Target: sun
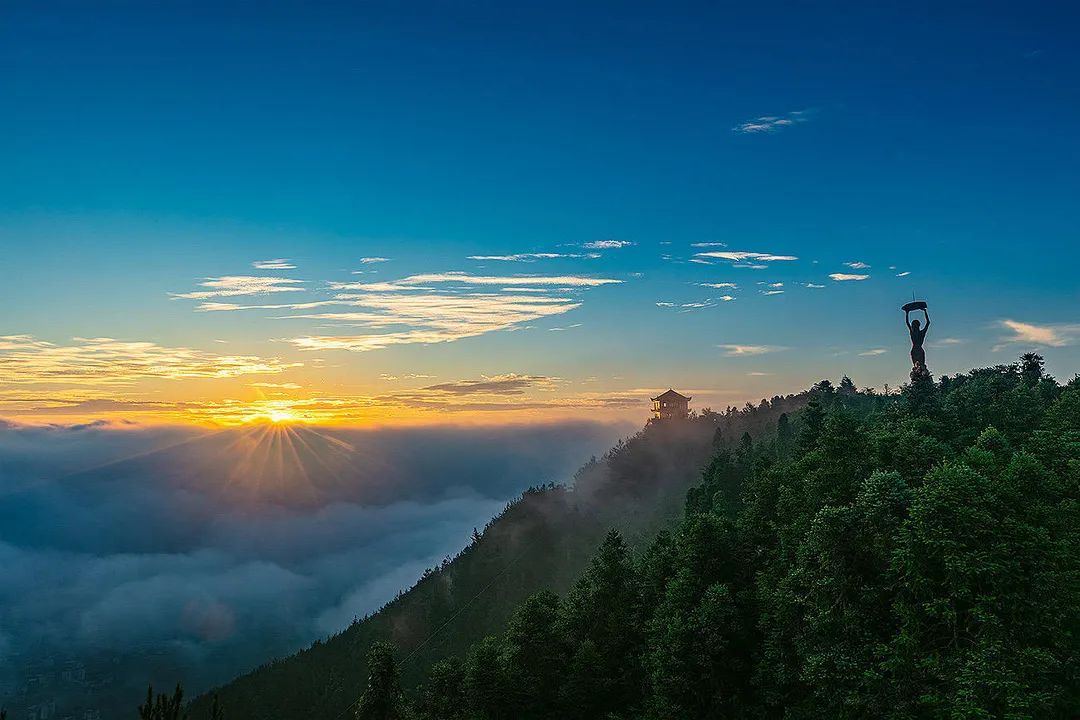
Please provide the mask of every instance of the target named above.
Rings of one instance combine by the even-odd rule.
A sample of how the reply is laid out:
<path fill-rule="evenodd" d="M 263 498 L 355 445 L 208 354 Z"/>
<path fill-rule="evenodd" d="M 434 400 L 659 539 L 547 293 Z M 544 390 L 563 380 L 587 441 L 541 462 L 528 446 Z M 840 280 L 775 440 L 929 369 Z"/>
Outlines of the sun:
<path fill-rule="evenodd" d="M 273 423 L 285 423 L 297 421 L 297 417 L 290 412 L 283 410 L 271 410 L 268 415 L 269 420 Z"/>

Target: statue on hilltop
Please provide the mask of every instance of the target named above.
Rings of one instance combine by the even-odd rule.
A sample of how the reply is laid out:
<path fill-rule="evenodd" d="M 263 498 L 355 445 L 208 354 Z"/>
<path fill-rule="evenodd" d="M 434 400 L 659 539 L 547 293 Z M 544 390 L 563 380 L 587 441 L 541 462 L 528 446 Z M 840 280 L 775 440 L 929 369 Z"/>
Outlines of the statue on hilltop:
<path fill-rule="evenodd" d="M 930 325 L 930 321 L 927 310 L 927 303 L 923 301 L 913 301 L 904 305 L 900 308 L 905 311 L 905 321 L 909 330 L 912 347 L 910 352 L 912 363 L 911 380 L 915 381 L 921 378 L 929 378 L 930 374 L 926 364 L 925 352 L 923 344 Z M 910 312 L 922 310 L 926 324 L 921 324 L 918 319 L 910 320 Z"/>

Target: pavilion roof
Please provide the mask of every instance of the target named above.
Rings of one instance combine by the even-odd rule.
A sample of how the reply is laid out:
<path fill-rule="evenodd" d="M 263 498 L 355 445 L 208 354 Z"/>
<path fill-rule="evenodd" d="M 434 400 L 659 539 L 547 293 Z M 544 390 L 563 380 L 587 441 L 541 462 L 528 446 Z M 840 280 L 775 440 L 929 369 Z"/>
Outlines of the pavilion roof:
<path fill-rule="evenodd" d="M 671 389 L 669 389 L 651 400 L 673 400 L 680 399 L 689 402 L 692 398 L 683 395 Z"/>

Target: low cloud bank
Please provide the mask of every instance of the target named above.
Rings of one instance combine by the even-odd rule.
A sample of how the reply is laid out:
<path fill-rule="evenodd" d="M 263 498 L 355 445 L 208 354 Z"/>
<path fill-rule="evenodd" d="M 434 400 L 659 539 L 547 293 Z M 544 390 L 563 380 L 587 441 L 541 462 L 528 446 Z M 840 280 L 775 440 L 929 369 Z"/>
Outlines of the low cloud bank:
<path fill-rule="evenodd" d="M 377 609 L 429 567 L 468 543 L 469 535 L 529 485 L 568 480 L 580 464 L 632 429 L 626 426 L 570 423 L 528 427 L 388 429 L 369 431 L 333 431 L 333 438 L 347 443 L 354 455 L 346 467 L 371 469 L 325 482 L 315 459 L 284 479 L 309 481 L 317 489 L 302 504 L 279 492 L 261 499 L 258 478 L 237 477 L 235 473 L 181 481 L 176 478 L 174 459 L 213 449 L 212 462 L 228 434 L 209 439 L 176 429 L 142 430 L 101 426 L 35 428 L 0 426 L 0 631 L 0 697 L 14 698 L 23 671 L 45 657 L 154 656 L 181 674 L 190 689 L 197 690 L 344 628 L 353 619 Z M 139 684 L 176 678 L 117 677 L 116 682 Z M 355 485 L 374 483 L 380 488 L 375 497 Z M 241 496 L 225 485 L 250 482 Z"/>

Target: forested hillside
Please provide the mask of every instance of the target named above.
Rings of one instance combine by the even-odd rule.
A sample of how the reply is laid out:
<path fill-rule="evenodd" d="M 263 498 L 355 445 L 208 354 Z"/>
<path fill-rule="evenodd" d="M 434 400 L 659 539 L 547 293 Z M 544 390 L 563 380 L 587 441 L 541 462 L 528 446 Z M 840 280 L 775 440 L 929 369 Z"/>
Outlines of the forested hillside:
<path fill-rule="evenodd" d="M 419 720 L 652 718 L 1075 718 L 1080 709 L 1080 377 L 1063 387 L 1045 375 L 1040 357 L 934 381 L 922 378 L 887 399 L 817 386 L 806 409 L 775 421 L 775 433 L 739 433 L 734 446 L 722 442 L 686 498 L 684 516 L 670 529 L 639 548 L 616 530 L 609 531 L 585 571 L 565 594 L 559 594 L 567 573 L 558 569 L 570 553 L 555 537 L 576 522 L 572 492 L 548 490 L 535 496 L 557 498 L 559 512 L 575 520 L 551 518 L 550 535 L 531 535 L 529 542 L 550 544 L 530 559 L 527 571 L 553 574 L 559 580 L 517 605 L 505 628 L 463 651 L 461 634 L 441 647 L 458 655 L 435 664 L 416 691 L 402 689 L 401 672 L 409 686 L 417 668 L 412 637 L 403 641 L 386 623 L 354 627 L 355 636 L 390 641 L 372 646 L 366 685 L 325 685 L 326 691 L 356 702 L 339 710 L 365 720 L 414 717 Z M 604 461 L 608 468 L 635 467 L 642 482 L 669 461 L 683 469 L 697 460 L 689 452 L 650 456 L 653 463 L 628 456 L 661 441 L 648 431 Z M 291 708 L 264 716 L 299 717 Z M 528 496 L 508 516 L 536 502 Z M 235 707 L 238 717 L 249 717 L 246 707 Z M 602 515 L 611 527 L 618 513 Z"/>
<path fill-rule="evenodd" d="M 229 720 L 279 718 L 326 720 L 352 711 L 369 671 L 366 656 L 376 641 L 391 641 L 399 650 L 401 682 L 409 689 L 426 677 L 436 661 L 465 653 L 485 636 L 503 631 L 516 607 L 538 590 L 559 594 L 569 591 L 609 529 L 618 528 L 630 546 L 646 548 L 659 530 L 673 526 L 681 516 L 687 490 L 700 480 L 701 469 L 718 448 L 734 446 L 745 432 L 757 437 L 771 434 L 782 416 L 804 406 L 811 394 L 801 393 L 721 412 L 704 411 L 686 420 L 647 424 L 643 430 L 580 469 L 570 486 L 552 485 L 532 488 L 477 533 L 468 547 L 429 571 L 410 589 L 371 616 L 293 656 L 271 662 L 217 690 Z M 211 694 L 194 701 L 190 713 L 195 720 L 210 716 Z"/>

